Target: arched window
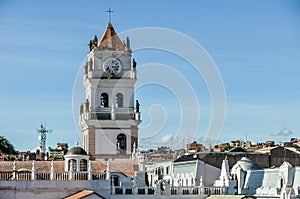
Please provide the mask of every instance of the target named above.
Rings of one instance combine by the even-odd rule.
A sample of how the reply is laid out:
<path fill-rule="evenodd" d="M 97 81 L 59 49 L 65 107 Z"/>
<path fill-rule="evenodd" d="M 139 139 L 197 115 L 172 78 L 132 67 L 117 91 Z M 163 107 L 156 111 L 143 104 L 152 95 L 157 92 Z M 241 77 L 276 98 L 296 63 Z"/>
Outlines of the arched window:
<path fill-rule="evenodd" d="M 80 171 L 87 171 L 87 160 L 83 159 L 81 160 L 80 161 Z"/>
<path fill-rule="evenodd" d="M 107 93 L 102 93 L 101 96 L 100 102 L 100 106 L 101 108 L 106 107 L 108 107 L 109 98 Z"/>
<path fill-rule="evenodd" d="M 162 171 L 160 167 L 159 166 L 157 174 L 158 176 L 159 181 L 161 178 L 162 180 Z"/>
<path fill-rule="evenodd" d="M 123 107 L 123 94 L 119 93 L 117 93 L 115 99 L 115 106 L 116 108 L 120 108 Z"/>
<path fill-rule="evenodd" d="M 78 171 L 77 170 L 77 167 L 76 160 L 74 159 L 72 159 L 68 161 L 68 171 L 72 170 L 71 169 L 71 167 L 74 172 Z"/>
<path fill-rule="evenodd" d="M 122 134 L 119 134 L 117 137 L 117 151 L 122 154 L 126 154 L 126 135 Z"/>
<path fill-rule="evenodd" d="M 111 178 L 111 185 L 118 186 L 119 186 L 119 176 L 117 175 L 112 175 Z"/>

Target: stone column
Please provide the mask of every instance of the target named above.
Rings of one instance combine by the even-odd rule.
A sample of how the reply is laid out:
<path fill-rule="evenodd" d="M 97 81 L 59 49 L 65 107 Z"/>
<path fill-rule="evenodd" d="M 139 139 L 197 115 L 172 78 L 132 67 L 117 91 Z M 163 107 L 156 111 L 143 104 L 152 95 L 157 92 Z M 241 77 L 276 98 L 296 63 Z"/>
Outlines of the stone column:
<path fill-rule="evenodd" d="M 116 119 L 115 110 L 114 104 L 112 105 L 111 114 L 111 119 L 114 120 Z"/>
<path fill-rule="evenodd" d="M 50 176 L 50 180 L 54 180 L 54 162 L 52 159 L 51 166 L 51 171 Z"/>
<path fill-rule="evenodd" d="M 88 143 L 87 150 L 88 148 L 87 152 L 91 154 L 92 156 L 95 155 L 95 143 L 96 145 L 95 140 L 96 140 L 95 131 L 95 127 L 93 126 L 88 126 L 88 130 L 87 128 L 88 134 Z"/>
<path fill-rule="evenodd" d="M 36 180 L 36 173 L 35 166 L 35 162 L 33 159 L 32 166 L 31 179 L 32 180 Z"/>
<path fill-rule="evenodd" d="M 204 195 L 204 190 L 203 179 L 201 175 L 200 180 L 199 189 L 200 189 L 199 193 L 200 195 Z"/>
<path fill-rule="evenodd" d="M 134 151 L 133 150 L 134 146 L 133 147 L 134 143 L 137 150 L 138 148 L 138 127 L 136 126 L 131 126 L 131 146 L 129 146 L 127 147 L 127 151 L 130 151 L 130 153 Z"/>
<path fill-rule="evenodd" d="M 131 156 L 132 161 L 137 161 L 135 160 L 139 161 L 138 160 L 136 156 L 136 143 L 134 142 L 133 144 L 132 157 Z"/>
<path fill-rule="evenodd" d="M 106 180 L 110 180 L 111 175 L 110 166 L 110 161 L 109 159 L 107 163 L 107 167 L 106 172 L 107 170 L 106 175 Z"/>
<path fill-rule="evenodd" d="M 16 162 L 14 159 L 13 166 L 13 175 L 12 179 L 15 180 L 16 180 L 17 171 L 16 166 Z"/>
<path fill-rule="evenodd" d="M 88 180 L 92 180 L 92 173 L 91 166 L 91 162 L 89 159 L 88 164 Z"/>
<path fill-rule="evenodd" d="M 69 173 L 69 180 L 73 180 L 73 172 L 74 170 L 73 165 L 71 162 Z"/>

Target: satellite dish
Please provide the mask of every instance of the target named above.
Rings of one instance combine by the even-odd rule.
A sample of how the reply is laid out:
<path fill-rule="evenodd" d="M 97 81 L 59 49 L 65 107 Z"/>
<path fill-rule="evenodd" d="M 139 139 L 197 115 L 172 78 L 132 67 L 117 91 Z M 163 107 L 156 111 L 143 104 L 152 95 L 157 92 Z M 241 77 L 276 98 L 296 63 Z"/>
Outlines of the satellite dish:
<path fill-rule="evenodd" d="M 38 140 L 41 140 L 42 138 L 42 136 L 38 136 Z"/>

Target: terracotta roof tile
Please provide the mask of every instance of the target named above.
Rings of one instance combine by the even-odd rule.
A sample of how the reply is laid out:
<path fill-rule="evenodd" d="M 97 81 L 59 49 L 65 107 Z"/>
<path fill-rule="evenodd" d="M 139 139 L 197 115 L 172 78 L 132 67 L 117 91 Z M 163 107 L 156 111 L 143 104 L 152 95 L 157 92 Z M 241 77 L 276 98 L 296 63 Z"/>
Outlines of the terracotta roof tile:
<path fill-rule="evenodd" d="M 94 194 L 95 195 L 99 197 L 97 198 L 100 198 L 105 199 L 105 198 L 98 194 L 94 191 L 88 190 L 83 190 L 81 191 L 76 193 L 64 198 L 65 199 L 81 199 Z"/>
<path fill-rule="evenodd" d="M 258 151 L 259 150 L 263 148 L 261 147 L 250 147 L 252 148 L 247 148 L 247 151 L 250 152 Z"/>
<path fill-rule="evenodd" d="M 120 172 L 128 176 L 135 176 L 135 171 L 137 171 L 139 170 L 139 166 L 138 165 L 135 161 L 127 160 L 111 160 L 110 163 L 110 168 L 111 172 Z M 97 172 L 105 172 L 107 168 L 107 161 L 92 161 L 91 165 L 92 169 L 92 171 Z"/>
<path fill-rule="evenodd" d="M 38 171 L 50 171 L 51 169 L 51 161 L 35 161 L 35 169 Z M 32 167 L 32 161 L 16 161 L 16 166 L 17 170 L 27 170 L 31 171 Z M 13 169 L 13 162 L 11 161 L 3 161 L 1 162 L 0 163 L 0 171 L 12 171 Z M 54 161 L 54 170 L 57 171 L 64 171 L 64 161 Z"/>
<path fill-rule="evenodd" d="M 138 165 L 135 161 L 129 160 L 111 160 L 110 162 L 110 166 L 111 172 L 120 172 L 128 176 L 135 176 L 135 171 L 139 171 L 139 167 Z M 107 161 L 91 161 L 91 168 L 93 172 L 105 172 L 107 168 Z M 35 169 L 38 171 L 50 171 L 51 169 L 51 161 L 35 161 Z M 32 167 L 32 161 L 16 161 L 16 166 L 17 170 L 26 170 L 31 171 Z M 0 171 L 12 171 L 13 169 L 13 162 L 11 161 L 0 161 Z M 64 161 L 54 161 L 54 170 L 57 172 L 63 172 L 64 170 Z"/>
<path fill-rule="evenodd" d="M 119 37 L 115 31 L 112 25 L 112 24 L 109 23 L 107 26 L 105 31 L 97 45 L 98 47 L 102 48 L 106 49 L 105 48 L 109 49 L 120 50 L 124 51 L 125 50 L 125 46 L 124 44 Z"/>

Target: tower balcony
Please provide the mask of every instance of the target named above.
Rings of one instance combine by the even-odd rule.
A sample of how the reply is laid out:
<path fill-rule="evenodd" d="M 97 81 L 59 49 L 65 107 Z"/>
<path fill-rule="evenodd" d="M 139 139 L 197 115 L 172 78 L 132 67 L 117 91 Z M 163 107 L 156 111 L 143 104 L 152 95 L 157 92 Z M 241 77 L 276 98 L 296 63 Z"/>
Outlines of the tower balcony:
<path fill-rule="evenodd" d="M 134 112 L 134 108 L 113 108 L 107 107 L 109 108 L 97 108 L 92 111 L 86 112 L 82 112 L 84 113 L 80 114 L 80 122 L 84 121 L 85 120 L 138 120 L 139 122 L 140 118 L 140 112 Z"/>

